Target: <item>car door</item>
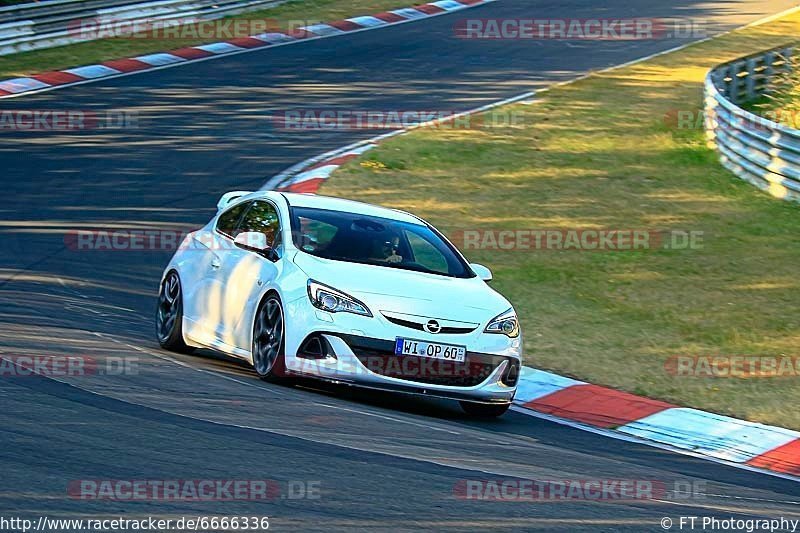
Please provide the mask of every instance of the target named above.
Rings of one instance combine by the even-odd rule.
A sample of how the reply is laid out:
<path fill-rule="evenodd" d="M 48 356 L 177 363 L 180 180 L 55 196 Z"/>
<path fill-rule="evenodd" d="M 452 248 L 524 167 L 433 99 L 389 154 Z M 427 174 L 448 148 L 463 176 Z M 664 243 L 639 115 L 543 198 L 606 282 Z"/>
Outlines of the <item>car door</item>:
<path fill-rule="evenodd" d="M 198 256 L 193 259 L 192 278 L 190 283 L 186 283 L 185 314 L 187 321 L 187 335 L 205 344 L 211 344 L 217 337 L 216 330 L 221 318 L 219 314 L 221 310 L 220 302 L 223 292 L 223 285 L 219 275 L 226 253 L 234 248 L 233 239 L 241 220 L 252 202 L 243 202 L 228 209 L 219 216 L 213 228 L 209 231 L 204 230 L 196 233 L 189 249 Z"/>
<path fill-rule="evenodd" d="M 241 350 L 250 351 L 253 317 L 261 295 L 266 287 L 272 284 L 277 277 L 278 269 L 276 265 L 283 253 L 283 243 L 280 242 L 282 227 L 276 204 L 269 200 L 255 200 L 248 208 L 235 233 L 256 232 L 265 234 L 275 253 L 268 258 L 259 253 L 235 247 L 227 251 L 217 274 L 220 278 L 223 289 L 220 301 L 221 309 L 217 332 L 218 339 L 225 344 Z"/>

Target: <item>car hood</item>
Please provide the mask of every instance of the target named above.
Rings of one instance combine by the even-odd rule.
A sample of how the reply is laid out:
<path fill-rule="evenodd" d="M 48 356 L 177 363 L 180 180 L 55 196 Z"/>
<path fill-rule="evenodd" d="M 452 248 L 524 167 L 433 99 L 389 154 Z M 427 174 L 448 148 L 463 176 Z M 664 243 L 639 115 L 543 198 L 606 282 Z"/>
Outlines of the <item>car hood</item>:
<path fill-rule="evenodd" d="M 294 259 L 295 264 L 312 279 L 354 296 L 366 304 L 374 312 L 400 313 L 424 317 L 435 318 L 479 324 L 487 321 L 511 307 L 510 303 L 502 296 L 477 277 L 467 279 L 455 278 L 386 267 L 330 260 L 298 252 Z"/>

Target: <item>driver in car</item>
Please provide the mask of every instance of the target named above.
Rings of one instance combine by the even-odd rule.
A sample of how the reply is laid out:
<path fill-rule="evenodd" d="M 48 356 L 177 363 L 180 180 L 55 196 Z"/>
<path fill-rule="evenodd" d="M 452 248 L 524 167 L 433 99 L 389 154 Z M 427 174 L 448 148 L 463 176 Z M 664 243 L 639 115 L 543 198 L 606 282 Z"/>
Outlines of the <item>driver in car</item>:
<path fill-rule="evenodd" d="M 399 247 L 399 237 L 393 237 L 391 241 L 385 241 L 380 246 L 380 250 L 374 255 L 378 256 L 370 258 L 370 260 L 387 262 L 390 263 L 399 263 L 403 261 L 403 257 L 397 254 L 397 250 Z"/>

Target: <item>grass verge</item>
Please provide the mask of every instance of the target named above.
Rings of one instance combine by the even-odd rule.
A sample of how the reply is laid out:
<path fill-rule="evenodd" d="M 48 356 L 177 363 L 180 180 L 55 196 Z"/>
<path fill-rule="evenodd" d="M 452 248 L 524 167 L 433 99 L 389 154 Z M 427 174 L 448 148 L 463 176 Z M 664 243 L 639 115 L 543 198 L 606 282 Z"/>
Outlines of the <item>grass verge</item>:
<path fill-rule="evenodd" d="M 800 65 L 797 58 L 790 58 L 794 69 L 771 80 L 768 92 L 750 102 L 743 103 L 742 107 L 756 114 L 761 115 L 789 127 L 800 129 L 800 123 L 797 118 L 800 111 L 800 73 L 797 69 Z M 797 47 L 799 43 L 791 43 Z"/>
<path fill-rule="evenodd" d="M 723 169 L 699 127 L 683 129 L 671 119 L 680 111 L 701 112 L 703 78 L 713 65 L 792 40 L 800 19 L 799 13 L 763 25 L 747 28 L 636 65 L 604 73 L 542 93 L 534 105 L 515 104 L 501 110 L 517 117 L 517 125 L 468 129 L 424 129 L 391 140 L 340 169 L 323 187 L 322 194 L 342 196 L 414 211 L 451 235 L 463 230 L 525 230 L 541 228 L 589 228 L 703 231 L 702 249 L 621 252 L 467 250 L 468 259 L 491 266 L 495 274 L 494 287 L 512 300 L 524 324 L 526 364 L 642 395 L 761 422 L 800 429 L 800 413 L 793 402 L 800 394 L 800 376 L 775 378 L 721 378 L 677 377 L 665 368 L 670 356 L 800 356 L 800 206 L 768 197 Z"/>
<path fill-rule="evenodd" d="M 50 70 L 55 70 L 97 63 L 109 60 L 164 51 L 172 49 L 224 40 L 224 38 L 200 40 L 196 39 L 164 39 L 114 38 L 69 45 L 4 56 L 0 56 L 0 79 L 24 76 Z M 390 9 L 412 6 L 421 2 L 412 2 L 401 0 L 291 0 L 286 3 L 272 8 L 240 14 L 227 18 L 232 20 L 241 19 L 247 20 L 268 18 L 277 21 L 308 21 L 309 24 L 322 21 L 333 21 L 356 16 L 376 13 Z M 184 35 L 192 35 L 187 31 Z"/>

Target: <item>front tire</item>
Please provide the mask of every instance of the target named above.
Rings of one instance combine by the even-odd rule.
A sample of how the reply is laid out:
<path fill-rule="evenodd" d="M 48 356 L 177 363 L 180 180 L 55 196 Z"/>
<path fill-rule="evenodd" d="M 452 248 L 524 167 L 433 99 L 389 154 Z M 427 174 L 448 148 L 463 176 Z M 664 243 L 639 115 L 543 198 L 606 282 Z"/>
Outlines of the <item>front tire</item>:
<path fill-rule="evenodd" d="M 194 350 L 186 345 L 183 339 L 182 328 L 183 310 L 182 289 L 179 276 L 176 271 L 171 271 L 165 278 L 161 286 L 156 314 L 156 333 L 160 346 L 165 349 L 176 352 L 189 353 Z"/>
<path fill-rule="evenodd" d="M 278 295 L 273 293 L 268 296 L 259 307 L 254 324 L 252 350 L 253 365 L 259 377 L 264 380 L 271 381 L 276 381 L 285 376 L 285 325 L 282 304 Z"/>
<path fill-rule="evenodd" d="M 468 415 L 480 418 L 496 418 L 501 416 L 507 412 L 511 404 L 485 404 L 461 401 L 460 404 L 463 411 Z"/>

